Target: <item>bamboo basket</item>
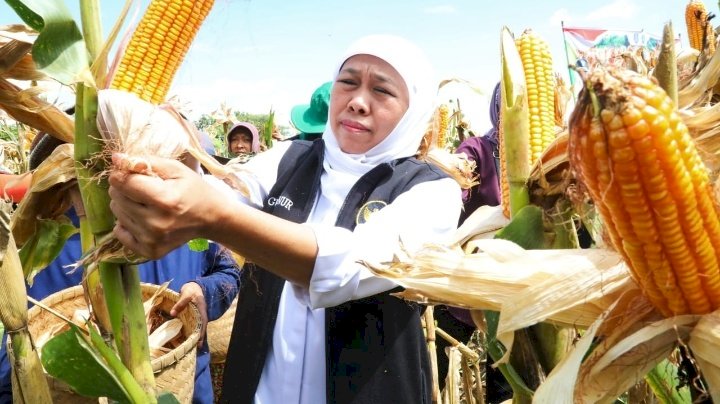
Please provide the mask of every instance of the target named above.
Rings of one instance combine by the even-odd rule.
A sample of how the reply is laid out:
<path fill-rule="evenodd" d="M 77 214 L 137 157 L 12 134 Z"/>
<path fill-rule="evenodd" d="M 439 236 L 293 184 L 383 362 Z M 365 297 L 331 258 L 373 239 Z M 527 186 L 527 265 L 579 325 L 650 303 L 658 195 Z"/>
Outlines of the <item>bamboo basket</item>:
<path fill-rule="evenodd" d="M 191 403 L 194 388 L 196 359 L 196 348 L 200 333 L 201 322 L 198 308 L 191 304 L 188 310 L 184 310 L 178 317 L 183 323 L 182 332 L 186 339 L 180 346 L 156 359 L 152 360 L 152 367 L 155 374 L 156 388 L 158 392 L 164 391 L 171 392 L 182 403 Z M 45 305 L 50 307 L 70 318 L 77 308 L 87 309 L 82 286 L 78 285 L 58 292 L 49 296 L 42 301 Z M 59 324 L 62 320 L 37 306 L 33 306 L 28 313 L 28 327 L 34 341 L 47 330 Z M 48 376 L 54 404 L 74 404 L 97 403 L 99 399 L 83 397 L 71 391 L 67 385 L 60 381 Z M 159 306 L 161 310 L 168 313 L 179 297 L 178 293 L 167 289 L 161 293 L 164 298 Z M 159 286 L 152 284 L 142 284 L 143 299 L 150 298 Z"/>
<path fill-rule="evenodd" d="M 231 304 L 227 311 L 220 317 L 216 320 L 208 322 L 207 329 L 207 337 L 209 350 L 212 364 L 224 363 L 226 359 L 232 330 L 236 312 L 237 302 L 237 296 Z"/>
<path fill-rule="evenodd" d="M 218 403 L 221 394 L 223 374 L 235 316 L 237 304 L 237 296 L 231 304 L 227 311 L 218 319 L 208 323 L 206 336 L 210 354 L 210 362 L 211 380 L 215 399 L 214 403 Z"/>

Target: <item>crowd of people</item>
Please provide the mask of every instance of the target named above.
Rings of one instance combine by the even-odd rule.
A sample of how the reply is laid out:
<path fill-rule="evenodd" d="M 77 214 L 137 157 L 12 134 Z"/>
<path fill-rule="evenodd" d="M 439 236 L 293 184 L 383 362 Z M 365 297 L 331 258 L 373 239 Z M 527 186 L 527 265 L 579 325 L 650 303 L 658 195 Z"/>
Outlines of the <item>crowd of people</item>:
<path fill-rule="evenodd" d="M 495 89 L 491 110 L 493 127 L 486 136 L 468 139 L 458 148 L 477 164 L 481 187 L 463 192 L 458 183 L 433 164 L 415 157 L 436 106 L 437 83 L 431 63 L 417 45 L 395 35 L 370 35 L 353 42 L 337 59 L 333 75 L 312 93 L 309 104 L 296 105 L 289 116 L 298 134 L 261 152 L 258 128 L 250 122 L 237 122 L 224 137 L 230 162 L 245 164 L 237 176 L 249 187 L 249 195 L 236 194 L 223 182 L 175 160 L 147 157 L 157 176 L 116 172 L 109 174 L 111 208 L 117 220 L 113 233 L 124 246 L 151 260 L 140 269 L 144 282 L 169 283 L 182 296 L 175 313 L 191 301 L 201 309 L 204 322 L 215 320 L 237 299 L 237 308 L 224 371 L 221 396 L 214 398 L 209 378 L 206 341 L 199 345 L 193 402 L 262 403 L 431 403 L 431 370 L 421 320 L 424 307 L 393 296 L 399 287 L 391 281 L 373 276 L 359 261 L 389 261 L 400 239 L 409 250 L 447 238 L 476 206 L 499 204 L 496 155 L 499 90 Z M 63 266 L 76 261 L 81 253 L 78 237 L 70 238 L 59 257 L 37 277 L 28 294 L 38 299 L 80 282 L 80 270 L 69 276 Z M 0 351 L 0 403 L 10 402 L 9 364 Z M 187 242 L 197 238 L 211 240 L 211 248 L 204 252 L 189 251 Z M 235 267 L 227 249 L 246 258 L 242 269 Z M 76 223 L 82 208 L 77 206 L 66 213 Z M 119 166 L 128 156 L 115 152 L 113 162 Z"/>

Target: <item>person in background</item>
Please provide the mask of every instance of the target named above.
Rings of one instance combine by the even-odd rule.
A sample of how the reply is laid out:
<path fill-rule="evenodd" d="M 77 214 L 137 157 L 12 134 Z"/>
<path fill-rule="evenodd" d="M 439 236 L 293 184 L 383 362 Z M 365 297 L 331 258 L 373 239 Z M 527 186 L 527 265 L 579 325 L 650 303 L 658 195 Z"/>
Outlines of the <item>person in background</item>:
<path fill-rule="evenodd" d="M 499 145 L 498 134 L 501 99 L 500 83 L 496 83 L 490 101 L 489 113 L 492 126 L 483 136 L 475 136 L 466 138 L 457 148 L 455 153 L 464 153 L 470 161 L 477 163 L 473 173 L 479 183 L 473 187 L 463 191 L 463 210 L 458 224 L 462 224 L 479 206 L 498 206 L 501 202 L 501 195 L 499 177 Z"/>
<path fill-rule="evenodd" d="M 209 368 L 210 356 L 205 336 L 207 322 L 217 319 L 226 311 L 237 294 L 239 287 L 240 273 L 229 252 L 216 243 L 210 242 L 208 250 L 201 252 L 192 251 L 187 244 L 181 245 L 160 259 L 140 264 L 139 271 L 142 282 L 157 284 L 169 282 L 169 288 L 180 293 L 180 298 L 169 314 L 176 316 L 180 312 L 191 302 L 198 307 L 202 321 L 202 332 L 197 352 L 195 384 L 192 403 L 197 404 L 213 404 L 213 393 Z M 34 278 L 32 286 L 28 288 L 28 295 L 37 300 L 41 300 L 54 293 L 81 283 L 84 271 L 79 270 L 69 273 L 66 267 L 78 261 L 82 253 L 79 233 L 69 238 L 58 256 Z M 10 365 L 6 350 L 6 336 L 4 334 L 0 351 L 0 404 L 10 404 L 12 400 Z M 59 143 L 55 141 L 42 139 L 30 155 L 30 169 L 34 170 L 52 151 Z M 79 228 L 79 209 L 73 207 L 65 213 L 75 226 Z"/>
<path fill-rule="evenodd" d="M 260 152 L 260 145 L 258 129 L 251 123 L 247 122 L 239 122 L 231 127 L 227 135 L 227 140 L 228 154 L 233 157 L 234 161 L 243 163 L 247 161 L 256 154 Z"/>
<path fill-rule="evenodd" d="M 437 85 L 430 62 L 416 45 L 396 36 L 374 35 L 359 39 L 337 60 L 327 123 L 321 140 L 282 142 L 253 158 L 237 176 L 248 185 L 249 196 L 228 200 L 228 187 L 220 180 L 198 176 L 196 171 L 176 160 L 148 157 L 157 177 L 117 170 L 110 174 L 111 207 L 117 218 L 114 232 L 121 244 L 142 255 L 155 258 L 195 237 L 213 239 L 245 257 L 254 264 L 244 267 L 235 320 L 225 370 L 221 402 L 244 403 L 429 403 L 431 399 L 431 374 L 429 357 L 420 319 L 422 307 L 396 297 L 397 283 L 377 277 L 357 261 L 386 262 L 399 248 L 398 239 L 411 252 L 430 242 L 440 242 L 454 233 L 461 208 L 461 191 L 458 183 L 433 164 L 414 158 L 434 110 Z M 115 153 L 113 159 L 117 166 L 124 166 L 127 156 Z"/>
<path fill-rule="evenodd" d="M 470 189 L 463 190 L 463 211 L 460 216 L 459 226 L 480 206 L 498 206 L 501 202 L 499 155 L 499 132 L 501 100 L 501 93 L 500 82 L 493 89 L 489 104 L 489 116 L 492 127 L 482 136 L 474 136 L 466 138 L 456 149 L 455 153 L 464 153 L 470 160 L 475 162 L 476 166 L 473 173 L 479 183 Z M 459 340 L 466 342 L 469 340 L 476 328 L 468 310 L 447 306 L 436 306 L 435 317 L 439 327 L 443 329 Z M 487 377 L 487 393 L 488 402 L 501 402 L 511 398 L 512 391 L 496 368 L 488 365 L 485 370 Z M 444 339 L 438 339 L 438 363 L 441 387 L 444 383 L 444 378 L 447 372 L 448 359 L 443 350 L 449 345 Z M 489 359 L 487 363 L 491 364 L 493 360 Z"/>
<path fill-rule="evenodd" d="M 309 104 L 302 104 L 294 106 L 291 110 L 290 120 L 292 124 L 299 132 L 296 138 L 303 140 L 314 140 L 322 137 L 328 117 L 328 110 L 330 102 L 330 95 L 332 86 L 332 82 L 325 82 L 314 91 L 311 97 Z"/>

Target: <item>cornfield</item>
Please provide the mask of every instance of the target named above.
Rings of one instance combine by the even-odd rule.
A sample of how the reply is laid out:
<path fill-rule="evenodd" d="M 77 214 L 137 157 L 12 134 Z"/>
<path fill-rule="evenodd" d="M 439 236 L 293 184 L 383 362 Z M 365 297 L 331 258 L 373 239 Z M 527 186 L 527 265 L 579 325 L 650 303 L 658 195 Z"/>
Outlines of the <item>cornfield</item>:
<path fill-rule="evenodd" d="M 591 65 L 582 75 L 583 87 L 572 110 L 568 109 L 570 90 L 553 69 L 548 44 L 530 28 L 515 36 L 506 26 L 500 33 L 502 63 L 499 161 L 502 207 L 479 207 L 447 242 L 408 252 L 400 242 L 392 262 L 362 262 L 376 276 L 392 280 L 404 288 L 400 297 L 427 305 L 424 321 L 429 353 L 435 364 L 433 379 L 434 403 L 487 403 L 488 383 L 503 382 L 514 401 L 543 403 L 642 402 L 657 400 L 667 403 L 720 400 L 720 234 L 718 178 L 720 171 L 720 62 L 710 15 L 700 0 L 689 0 L 686 9 L 687 32 L 694 52 L 676 56 L 672 26 L 666 26 L 660 51 L 649 54 L 628 53 L 620 66 Z M 50 402 L 50 391 L 40 359 L 40 345 L 28 335 L 24 272 L 17 249 L 37 236 L 38 220 L 53 220 L 69 198 L 68 188 L 80 190 L 82 202 L 96 219 L 81 235 L 89 245 L 80 264 L 89 268 L 85 289 L 93 310 L 93 324 L 69 326 L 123 385 L 123 395 L 110 398 L 135 402 L 158 401 L 150 356 L 163 347 L 149 344 L 139 285 L 131 267 L 135 259 L 110 236 L 112 227 L 102 173 L 108 169 L 106 145 L 176 158 L 188 151 L 215 176 L 231 181 L 232 168 L 216 164 L 196 143 L 192 128 L 171 108 L 155 113 L 166 99 L 170 82 L 213 1 L 153 1 L 113 73 L 104 61 L 109 48 L 85 31 L 89 57 L 77 59 L 87 77 L 75 82 L 78 109 L 75 121 L 33 91 L 22 90 L 7 80 L 75 80 L 33 65 L 30 44 L 11 43 L 24 48 L 0 75 L 1 107 L 11 117 L 0 122 L 0 166 L 14 173 L 26 173 L 28 147 L 38 133 L 48 133 L 66 142 L 36 172 L 27 199 L 15 210 L 0 206 L 0 247 L 4 280 L 0 316 L 11 333 L 18 398 L 27 402 Z M 464 121 L 459 104 L 439 104 L 418 155 L 441 167 L 466 189 L 477 185 L 472 162 L 451 152 L 464 137 L 474 134 Z M 469 340 L 459 340 L 437 324 L 433 309 L 440 304 L 467 310 L 476 329 Z M 112 284 L 98 278 L 98 272 L 121 270 L 127 277 Z M 447 378 L 438 380 L 437 355 L 448 356 Z M 172 141 L 150 139 L 155 132 L 179 133 Z M 212 124 L 232 121 L 231 110 L 223 105 L 226 117 L 214 118 Z M 105 344 L 99 332 L 116 335 L 114 344 Z M 126 284 L 134 285 L 125 295 L 111 296 Z M 35 34 L 43 27 L 29 23 L 26 32 Z M 450 345 L 444 353 L 437 350 L 439 339 Z M 499 370 L 491 377 L 489 362 Z"/>

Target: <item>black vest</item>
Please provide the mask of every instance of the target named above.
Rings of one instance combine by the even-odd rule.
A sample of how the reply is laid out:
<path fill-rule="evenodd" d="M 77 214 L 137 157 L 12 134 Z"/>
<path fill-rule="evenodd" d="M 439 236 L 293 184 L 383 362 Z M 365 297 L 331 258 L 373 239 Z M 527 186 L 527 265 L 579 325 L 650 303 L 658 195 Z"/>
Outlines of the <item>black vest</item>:
<path fill-rule="evenodd" d="M 431 395 L 431 375 L 427 349 L 420 321 L 422 307 L 391 296 L 390 291 L 326 309 L 326 341 L 327 403 L 366 403 L 370 404 L 429 403 Z M 256 266 L 248 265 L 243 270 L 236 314 L 225 367 L 221 402 L 247 404 L 252 403 L 272 340 L 284 280 Z M 263 211 L 298 223 L 305 222 L 315 202 L 320 186 L 324 148 L 322 140 L 311 142 L 295 140 L 280 162 L 277 180 L 264 204 Z M 410 157 L 377 166 L 361 177 L 351 189 L 338 215 L 336 225 L 353 231 L 361 207 L 371 201 L 381 201 L 389 204 L 398 196 L 418 183 L 445 178 L 446 174 L 429 164 Z M 284 197 L 293 202 L 289 211 L 286 204 L 277 203 Z"/>

